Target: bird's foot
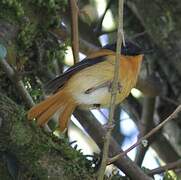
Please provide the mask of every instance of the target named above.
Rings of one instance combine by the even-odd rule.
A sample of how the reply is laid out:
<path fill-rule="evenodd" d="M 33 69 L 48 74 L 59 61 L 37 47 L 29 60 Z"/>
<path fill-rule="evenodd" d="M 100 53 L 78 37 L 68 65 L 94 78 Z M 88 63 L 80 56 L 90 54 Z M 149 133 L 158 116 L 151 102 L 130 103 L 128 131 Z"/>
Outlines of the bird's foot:
<path fill-rule="evenodd" d="M 122 85 L 119 81 L 117 84 L 117 89 L 119 93 L 121 93 L 122 87 Z M 108 91 L 111 92 L 112 90 L 113 82 L 111 81 L 109 86 Z"/>
<path fill-rule="evenodd" d="M 114 82 L 110 81 L 107 81 L 97 86 L 87 89 L 84 93 L 86 94 L 90 94 L 98 89 L 108 87 L 108 91 L 111 92 L 112 88 L 112 83 Z M 121 83 L 119 81 L 117 84 L 117 89 L 119 93 L 121 93 L 122 87 Z"/>

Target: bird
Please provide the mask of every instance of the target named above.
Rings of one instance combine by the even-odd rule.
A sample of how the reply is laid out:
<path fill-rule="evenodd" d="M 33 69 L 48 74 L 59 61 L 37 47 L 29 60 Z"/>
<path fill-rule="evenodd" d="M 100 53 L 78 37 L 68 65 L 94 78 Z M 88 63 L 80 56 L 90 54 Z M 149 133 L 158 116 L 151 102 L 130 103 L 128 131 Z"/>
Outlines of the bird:
<path fill-rule="evenodd" d="M 48 98 L 44 100 L 30 109 L 27 114 L 29 120 L 36 119 L 39 126 L 44 126 L 51 118 L 56 112 L 60 112 L 59 113 L 58 125 L 61 132 L 66 132 L 70 118 L 76 107 L 83 108 L 97 108 L 108 107 L 110 103 L 111 95 L 111 89 L 113 80 L 114 72 L 114 68 L 116 53 L 116 43 L 108 44 L 96 51 L 87 56 L 86 58 L 67 69 L 65 72 L 52 80 L 45 85 L 45 91 L 50 94 Z M 141 65 L 144 55 L 144 51 L 136 44 L 127 40 L 124 45 L 122 45 L 120 52 L 121 54 L 119 62 L 120 70 L 118 81 L 118 92 L 116 98 L 116 104 L 120 103 L 128 96 L 132 89 L 136 84 Z"/>

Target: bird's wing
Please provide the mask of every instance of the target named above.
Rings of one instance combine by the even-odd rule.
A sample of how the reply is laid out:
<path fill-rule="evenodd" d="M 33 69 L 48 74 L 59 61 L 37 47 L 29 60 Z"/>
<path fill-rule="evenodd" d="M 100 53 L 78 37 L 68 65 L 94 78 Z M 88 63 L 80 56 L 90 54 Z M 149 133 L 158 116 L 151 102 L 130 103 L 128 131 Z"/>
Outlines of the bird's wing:
<path fill-rule="evenodd" d="M 106 56 L 113 54 L 114 54 L 114 52 L 109 50 L 103 49 L 97 52 L 92 54 L 83 60 L 79 62 L 72 66 L 68 69 L 61 75 L 52 80 L 45 85 L 45 89 L 46 93 L 53 93 L 57 92 L 58 89 L 61 88 L 70 77 L 81 70 L 96 64 L 99 63 L 100 63 L 106 60 Z"/>

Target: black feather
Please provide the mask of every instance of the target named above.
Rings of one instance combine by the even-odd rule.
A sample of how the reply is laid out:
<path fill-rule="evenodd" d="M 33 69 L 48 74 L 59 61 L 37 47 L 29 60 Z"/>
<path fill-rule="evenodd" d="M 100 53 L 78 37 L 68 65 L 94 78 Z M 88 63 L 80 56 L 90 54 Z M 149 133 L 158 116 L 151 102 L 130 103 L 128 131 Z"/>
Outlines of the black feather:
<path fill-rule="evenodd" d="M 83 60 L 79 62 L 72 66 L 68 69 L 61 75 L 50 81 L 44 86 L 45 92 L 49 94 L 49 93 L 53 93 L 57 92 L 57 90 L 61 88 L 70 77 L 77 72 L 85 68 L 89 67 L 98 63 L 100 63 L 106 60 L 105 56 L 100 56 L 102 57 L 98 57 L 90 59 L 86 58 Z"/>
<path fill-rule="evenodd" d="M 142 54 L 143 51 L 142 50 L 138 45 L 132 42 L 128 41 L 127 42 L 126 40 L 125 45 L 126 46 L 122 45 L 121 50 L 121 54 L 123 55 L 132 56 Z M 116 43 L 112 44 L 108 44 L 103 47 L 103 48 L 111 50 L 116 52 Z"/>

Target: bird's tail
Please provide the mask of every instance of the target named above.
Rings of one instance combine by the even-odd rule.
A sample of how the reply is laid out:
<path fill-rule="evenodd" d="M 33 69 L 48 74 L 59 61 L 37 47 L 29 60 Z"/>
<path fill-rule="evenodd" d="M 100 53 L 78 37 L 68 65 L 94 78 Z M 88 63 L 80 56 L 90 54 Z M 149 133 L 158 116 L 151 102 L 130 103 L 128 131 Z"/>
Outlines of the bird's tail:
<path fill-rule="evenodd" d="M 60 130 L 63 131 L 66 129 L 69 119 L 74 110 L 76 106 L 76 104 L 75 102 L 70 95 L 63 90 L 60 90 L 55 94 L 49 97 L 43 101 L 31 108 L 28 112 L 28 119 L 37 119 L 37 124 L 40 126 L 42 126 L 48 122 L 49 120 L 53 115 L 55 113 L 59 110 L 61 111 L 59 121 Z"/>

